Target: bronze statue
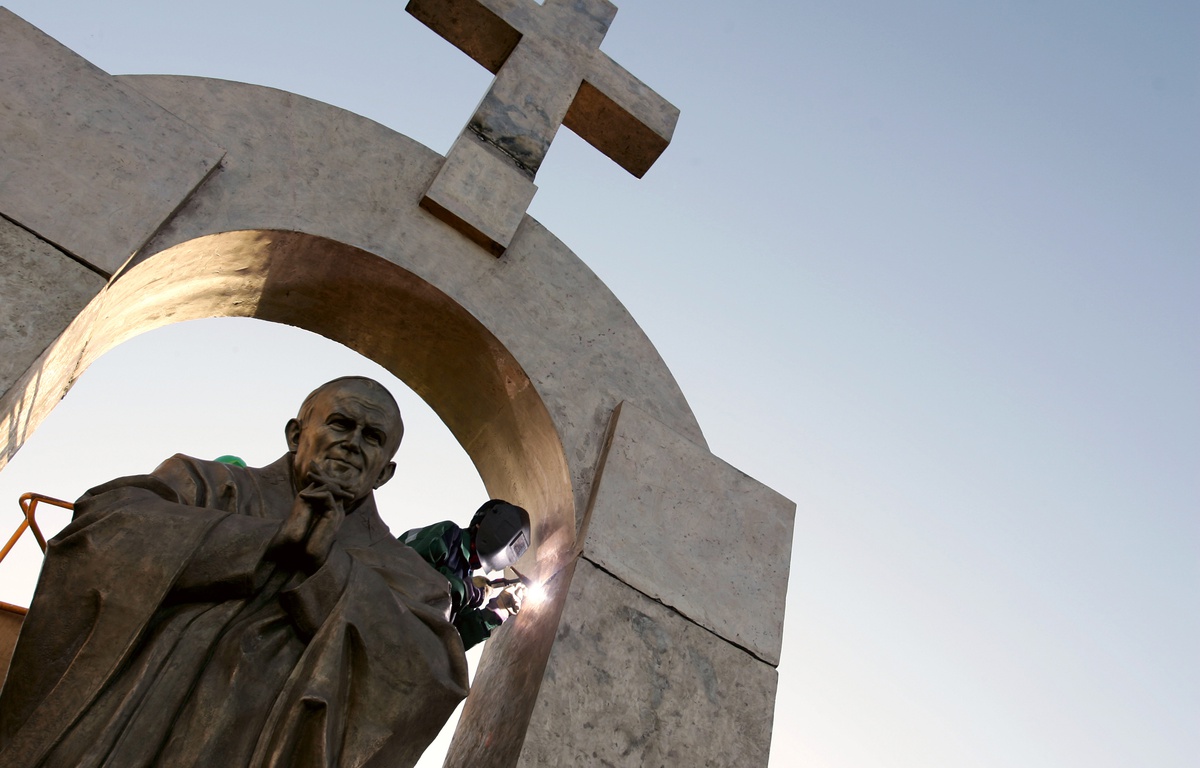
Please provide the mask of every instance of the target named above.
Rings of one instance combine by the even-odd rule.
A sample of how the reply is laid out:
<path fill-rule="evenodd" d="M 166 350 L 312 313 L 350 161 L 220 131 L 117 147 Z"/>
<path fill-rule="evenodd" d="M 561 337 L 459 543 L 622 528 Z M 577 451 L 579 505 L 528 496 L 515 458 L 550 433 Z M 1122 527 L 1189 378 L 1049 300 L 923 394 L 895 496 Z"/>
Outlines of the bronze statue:
<path fill-rule="evenodd" d="M 372 491 L 390 479 L 403 428 L 397 404 L 382 386 L 370 379 L 351 377 L 327 383 L 311 393 L 285 430 L 289 452 L 273 464 L 256 469 L 174 455 L 149 475 L 121 478 L 88 491 L 77 503 L 74 520 L 52 541 L 0 701 L 0 767 L 158 766 L 412 766 L 468 690 L 466 663 L 458 633 L 449 621 L 448 582 L 390 534 L 376 509 Z"/>

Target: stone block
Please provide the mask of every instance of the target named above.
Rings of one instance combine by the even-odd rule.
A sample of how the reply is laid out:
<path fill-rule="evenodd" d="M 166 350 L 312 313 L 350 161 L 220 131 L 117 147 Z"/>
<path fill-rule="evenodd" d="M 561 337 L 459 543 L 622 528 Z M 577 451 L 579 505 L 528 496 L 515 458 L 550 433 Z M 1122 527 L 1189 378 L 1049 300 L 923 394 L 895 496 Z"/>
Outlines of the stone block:
<path fill-rule="evenodd" d="M 679 110 L 601 52 L 597 52 L 596 59 L 600 62 L 583 82 L 562 123 L 636 177 L 641 179 L 670 143 L 679 115 Z"/>
<path fill-rule="evenodd" d="M 13 384 L 105 285 L 104 278 L 8 220 L 0 218 L 0 336 L 3 340 L 3 352 L 0 356 L 0 394 L 6 392 Z"/>
<path fill-rule="evenodd" d="M 565 604 L 570 598 L 570 586 L 575 568 L 580 561 L 576 559 L 567 562 L 562 569 L 551 575 L 538 571 L 529 575 L 543 585 L 543 599 L 526 602 L 517 618 L 508 621 L 488 639 L 472 682 L 472 686 L 445 762 L 445 767 L 474 766 L 510 767 L 517 765 L 526 740 L 526 733 L 537 703 L 548 660 L 554 645 Z"/>
<path fill-rule="evenodd" d="M 618 407 L 593 494 L 584 542 L 584 556 L 626 583 L 772 664 L 779 663 L 795 504 L 626 402 Z"/>
<path fill-rule="evenodd" d="M 0 212 L 109 276 L 137 250 L 208 175 L 225 152 L 186 123 L 9 12 L 0 8 L 0 144 Z"/>
<path fill-rule="evenodd" d="M 583 560 L 577 566 L 518 766 L 766 766 L 768 757 L 777 679 L 777 670 L 632 589 Z"/>
<path fill-rule="evenodd" d="M 454 144 L 437 176 L 422 200 L 421 205 L 494 255 L 500 256 L 509 245 L 537 188 L 530 178 L 497 150 L 469 131 L 464 131 Z"/>

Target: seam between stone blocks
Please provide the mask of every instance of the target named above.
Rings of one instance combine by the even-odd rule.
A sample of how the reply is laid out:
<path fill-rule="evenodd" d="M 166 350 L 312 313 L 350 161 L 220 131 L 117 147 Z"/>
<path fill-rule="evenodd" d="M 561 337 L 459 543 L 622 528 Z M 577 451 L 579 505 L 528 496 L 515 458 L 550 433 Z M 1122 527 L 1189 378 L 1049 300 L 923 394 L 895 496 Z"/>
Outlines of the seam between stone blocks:
<path fill-rule="evenodd" d="M 107 282 L 111 276 L 59 244 L 47 238 L 10 216 L 0 212 L 0 217 L 29 234 L 33 237 L 55 249 L 68 258 L 101 277 Z"/>
<path fill-rule="evenodd" d="M 209 181 L 216 177 L 225 167 L 225 159 L 228 153 L 222 149 L 221 154 L 197 183 L 184 195 L 180 199 L 175 206 L 157 225 L 153 230 L 125 261 L 120 264 L 114 271 L 110 279 L 114 281 L 123 276 L 128 270 L 146 260 L 150 256 L 143 253 L 167 228 L 171 224 L 181 211 Z"/>
<path fill-rule="evenodd" d="M 773 669 L 777 669 L 777 665 L 763 658 L 757 653 L 743 645 L 731 640 L 700 624 L 674 607 L 654 597 L 631 585 L 611 570 L 589 558 L 586 553 L 581 553 L 580 557 L 599 570 L 635 592 L 660 605 L 672 613 L 698 628 L 723 642 L 744 652 L 756 660 L 769 666 Z"/>
<path fill-rule="evenodd" d="M 521 173 L 529 177 L 530 181 L 536 177 L 536 171 L 521 161 L 518 157 L 485 134 L 484 130 L 473 122 L 467 125 L 467 129 L 483 143 L 489 146 L 510 160 Z"/>

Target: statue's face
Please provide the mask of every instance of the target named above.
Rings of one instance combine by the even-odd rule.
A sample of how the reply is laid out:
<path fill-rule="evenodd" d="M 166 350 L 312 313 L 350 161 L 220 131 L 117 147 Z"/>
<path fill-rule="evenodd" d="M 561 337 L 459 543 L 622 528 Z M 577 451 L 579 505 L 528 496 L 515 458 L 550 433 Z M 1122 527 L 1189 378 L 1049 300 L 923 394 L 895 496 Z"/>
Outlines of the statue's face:
<path fill-rule="evenodd" d="M 391 460 L 400 442 L 402 423 L 389 398 L 375 386 L 363 381 L 351 380 L 326 388 L 317 394 L 302 422 L 294 418 L 288 423 L 286 431 L 289 447 L 293 452 L 297 486 L 304 489 L 309 483 L 309 474 L 314 466 L 321 475 L 332 479 L 357 502 L 391 478 L 396 466 Z"/>

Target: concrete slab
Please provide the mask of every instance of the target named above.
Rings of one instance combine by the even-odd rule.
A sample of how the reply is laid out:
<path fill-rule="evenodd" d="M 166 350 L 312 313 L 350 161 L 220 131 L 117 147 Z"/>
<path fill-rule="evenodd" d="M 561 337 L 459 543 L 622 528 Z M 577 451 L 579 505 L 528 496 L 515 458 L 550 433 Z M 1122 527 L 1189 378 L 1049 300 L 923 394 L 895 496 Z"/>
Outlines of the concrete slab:
<path fill-rule="evenodd" d="M 766 766 L 768 758 L 777 670 L 631 589 L 586 561 L 578 562 L 518 766 Z"/>
<path fill-rule="evenodd" d="M 6 392 L 103 287 L 104 278 L 8 220 L 0 218 L 0 307 L 0 336 L 4 340 L 0 363 L 0 393 Z"/>
<path fill-rule="evenodd" d="M 584 556 L 643 593 L 674 608 L 696 622 L 772 664 L 779 663 L 795 504 L 628 403 L 623 403 L 614 415 L 614 427 L 600 468 L 584 540 Z"/>
<path fill-rule="evenodd" d="M 125 84 L 119 82 L 7 10 L 0 7 L 0 143 L 0 212 L 109 276 L 118 269 L 178 207 L 219 162 L 224 151 L 191 127 Z"/>

